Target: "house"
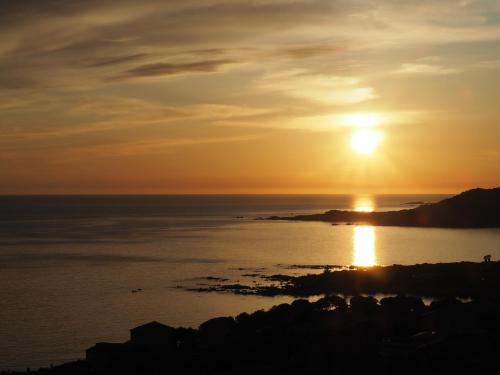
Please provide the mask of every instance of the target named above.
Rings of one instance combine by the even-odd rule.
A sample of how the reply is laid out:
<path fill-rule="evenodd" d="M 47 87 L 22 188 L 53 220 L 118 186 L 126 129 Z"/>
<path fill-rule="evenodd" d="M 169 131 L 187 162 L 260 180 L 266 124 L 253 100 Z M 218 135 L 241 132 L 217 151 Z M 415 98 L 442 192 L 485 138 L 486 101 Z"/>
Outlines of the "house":
<path fill-rule="evenodd" d="M 110 343 L 100 342 L 86 350 L 86 360 L 90 368 L 93 373 L 105 373 L 122 372 L 131 368 L 144 368 L 158 360 L 162 361 L 167 360 L 177 347 L 177 339 L 175 329 L 166 325 L 154 321 L 134 328 L 130 332 L 130 341 L 123 343 Z"/>
<path fill-rule="evenodd" d="M 156 356 L 164 356 L 173 352 L 177 347 L 177 340 L 174 328 L 155 321 L 139 326 L 130 330 L 130 345 L 136 350 L 147 352 Z"/>

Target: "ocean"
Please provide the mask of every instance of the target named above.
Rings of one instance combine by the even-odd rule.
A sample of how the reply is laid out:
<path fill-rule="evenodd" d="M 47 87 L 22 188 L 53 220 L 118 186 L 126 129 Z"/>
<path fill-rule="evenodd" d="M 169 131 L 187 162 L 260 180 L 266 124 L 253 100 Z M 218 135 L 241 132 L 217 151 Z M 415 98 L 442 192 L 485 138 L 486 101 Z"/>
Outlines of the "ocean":
<path fill-rule="evenodd" d="M 225 278 L 243 283 L 254 282 L 245 274 L 254 273 L 267 274 L 284 273 L 287 266 L 325 264 L 348 265 L 377 265 L 472 261 L 481 261 L 484 254 L 491 254 L 494 260 L 500 257 L 500 229 L 434 229 L 345 225 L 309 222 L 263 221 L 254 219 L 260 217 L 323 212 L 330 209 L 387 210 L 410 208 L 421 202 L 434 202 L 446 197 L 434 195 L 390 195 L 372 196 L 324 195 L 213 196 L 0 196 L 0 370 L 35 368 L 83 358 L 85 349 L 100 341 L 118 342 L 127 340 L 130 328 L 154 320 L 170 325 L 195 327 L 209 318 L 268 308 L 293 299 L 286 297 L 241 296 L 218 293 L 202 293 L 187 291 L 182 287 L 201 285 L 210 277 Z"/>

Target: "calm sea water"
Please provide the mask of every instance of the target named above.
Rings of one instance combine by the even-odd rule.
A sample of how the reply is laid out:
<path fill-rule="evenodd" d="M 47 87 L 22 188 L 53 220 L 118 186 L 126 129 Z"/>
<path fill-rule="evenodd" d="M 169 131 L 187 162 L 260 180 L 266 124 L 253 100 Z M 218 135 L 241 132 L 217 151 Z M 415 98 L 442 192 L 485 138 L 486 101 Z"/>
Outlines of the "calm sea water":
<path fill-rule="evenodd" d="M 444 196 L 236 196 L 0 197 L 0 370 L 45 366 L 83 357 L 85 349 L 99 341 L 125 341 L 130 328 L 154 319 L 175 326 L 194 326 L 211 317 L 267 308 L 291 300 L 286 297 L 274 298 L 188 292 L 174 287 L 199 280 L 204 276 L 228 277 L 243 282 L 245 270 L 262 269 L 265 273 L 284 272 L 278 264 L 324 264 L 357 265 L 460 261 L 465 260 L 480 261 L 486 252 L 500 258 L 500 230 L 466 230 L 355 226 L 305 222 L 270 222 L 252 220 L 260 216 L 321 212 L 329 209 L 386 210 L 414 207 L 409 202 L 431 202 L 439 200 Z M 139 293 L 130 293 L 137 288 L 144 289 Z"/>

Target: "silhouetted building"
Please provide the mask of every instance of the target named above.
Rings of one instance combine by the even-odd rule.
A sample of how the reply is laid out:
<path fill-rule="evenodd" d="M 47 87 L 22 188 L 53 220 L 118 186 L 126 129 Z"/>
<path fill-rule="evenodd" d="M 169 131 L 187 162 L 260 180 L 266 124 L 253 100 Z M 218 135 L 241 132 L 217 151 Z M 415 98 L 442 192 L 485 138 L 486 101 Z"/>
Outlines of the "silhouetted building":
<path fill-rule="evenodd" d="M 175 351 L 177 344 L 175 329 L 169 326 L 168 326 L 155 321 L 131 329 L 130 334 L 130 342 L 133 348 L 142 351 L 146 351 L 155 356 L 159 356 L 163 357 Z"/>
<path fill-rule="evenodd" d="M 159 360 L 167 360 L 170 354 L 174 352 L 177 346 L 177 342 L 174 328 L 162 324 L 157 322 L 151 322 L 130 330 L 130 341 L 123 343 L 108 343 L 102 342 L 97 344 L 86 350 L 86 360 L 92 372 L 97 373 L 104 373 L 112 371 L 121 371 L 125 370 L 131 366 L 135 368 L 139 364 Z"/>

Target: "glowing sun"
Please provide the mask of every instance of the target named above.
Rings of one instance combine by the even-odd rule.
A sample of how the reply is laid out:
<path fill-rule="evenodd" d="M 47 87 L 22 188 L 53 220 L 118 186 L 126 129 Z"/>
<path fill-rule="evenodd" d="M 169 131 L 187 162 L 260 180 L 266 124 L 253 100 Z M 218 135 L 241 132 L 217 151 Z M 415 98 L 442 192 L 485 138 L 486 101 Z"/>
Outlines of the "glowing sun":
<path fill-rule="evenodd" d="M 381 136 L 378 132 L 370 130 L 364 129 L 359 129 L 353 134 L 351 139 L 351 143 L 353 150 L 360 154 L 365 155 L 371 154 L 376 149 L 379 144 L 381 140 Z"/>

